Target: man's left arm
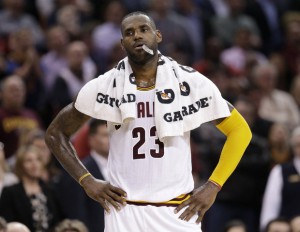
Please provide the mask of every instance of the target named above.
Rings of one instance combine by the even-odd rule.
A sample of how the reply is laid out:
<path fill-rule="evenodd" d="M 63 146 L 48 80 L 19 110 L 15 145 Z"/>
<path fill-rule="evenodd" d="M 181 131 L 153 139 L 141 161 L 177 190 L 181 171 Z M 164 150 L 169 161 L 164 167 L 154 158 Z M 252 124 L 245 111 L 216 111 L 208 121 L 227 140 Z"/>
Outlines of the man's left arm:
<path fill-rule="evenodd" d="M 180 219 L 188 221 L 197 213 L 198 215 L 197 223 L 200 223 L 205 213 L 211 206 L 214 202 L 218 192 L 220 191 L 223 185 L 235 169 L 237 166 L 252 137 L 251 131 L 246 121 L 236 109 L 230 104 L 228 104 L 231 114 L 229 117 L 213 121 L 216 126 L 227 138 L 224 145 L 217 165 L 209 179 L 206 183 L 193 191 L 193 195 L 186 201 L 181 204 L 175 209 L 175 213 L 179 212 L 182 208 L 187 207 L 179 217 Z"/>

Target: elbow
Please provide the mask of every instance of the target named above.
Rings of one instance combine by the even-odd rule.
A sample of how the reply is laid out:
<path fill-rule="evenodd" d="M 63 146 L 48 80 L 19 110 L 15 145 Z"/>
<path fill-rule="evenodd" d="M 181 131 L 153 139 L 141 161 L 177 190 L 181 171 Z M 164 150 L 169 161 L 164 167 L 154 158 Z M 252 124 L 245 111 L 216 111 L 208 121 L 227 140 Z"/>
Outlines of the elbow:
<path fill-rule="evenodd" d="M 46 131 L 45 136 L 45 141 L 49 149 L 51 150 L 52 145 L 54 144 L 56 139 L 55 139 L 57 136 L 55 131 L 51 126 L 51 124 Z"/>

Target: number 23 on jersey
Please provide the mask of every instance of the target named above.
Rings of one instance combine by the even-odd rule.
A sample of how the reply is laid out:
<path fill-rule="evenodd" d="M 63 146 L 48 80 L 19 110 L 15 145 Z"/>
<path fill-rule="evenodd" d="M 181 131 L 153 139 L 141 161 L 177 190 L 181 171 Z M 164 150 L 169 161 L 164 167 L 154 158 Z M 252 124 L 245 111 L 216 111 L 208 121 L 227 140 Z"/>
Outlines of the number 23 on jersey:
<path fill-rule="evenodd" d="M 145 159 L 146 156 L 145 153 L 143 153 L 139 152 L 139 150 L 143 145 L 146 141 L 146 138 L 147 134 L 145 133 L 149 133 L 150 137 L 156 137 L 156 127 L 154 126 L 152 127 L 151 127 L 150 131 L 146 131 L 143 127 L 137 127 L 132 130 L 132 136 L 133 138 L 137 138 L 139 139 L 137 143 L 133 146 L 133 159 Z M 160 158 L 164 156 L 164 143 L 162 142 L 157 138 L 155 140 L 155 144 L 157 145 L 156 149 L 150 149 L 150 155 L 154 158 Z"/>

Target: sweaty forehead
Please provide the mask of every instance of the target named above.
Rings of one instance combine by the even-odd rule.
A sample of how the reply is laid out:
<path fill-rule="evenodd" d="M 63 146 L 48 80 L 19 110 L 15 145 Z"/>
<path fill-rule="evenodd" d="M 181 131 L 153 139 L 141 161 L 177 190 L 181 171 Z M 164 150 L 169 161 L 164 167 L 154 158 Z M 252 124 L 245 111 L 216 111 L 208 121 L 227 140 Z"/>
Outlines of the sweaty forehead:
<path fill-rule="evenodd" d="M 130 16 L 124 19 L 122 23 L 122 31 L 127 30 L 125 29 L 133 27 L 138 27 L 138 26 L 147 24 L 153 28 L 153 26 L 150 19 L 145 15 L 132 15 L 134 16 Z"/>

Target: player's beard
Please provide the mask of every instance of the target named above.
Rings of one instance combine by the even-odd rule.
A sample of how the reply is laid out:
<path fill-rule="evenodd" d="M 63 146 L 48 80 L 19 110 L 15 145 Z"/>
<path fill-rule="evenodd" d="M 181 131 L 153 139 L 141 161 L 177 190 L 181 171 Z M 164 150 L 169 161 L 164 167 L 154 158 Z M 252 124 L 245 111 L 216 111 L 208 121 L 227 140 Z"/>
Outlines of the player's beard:
<path fill-rule="evenodd" d="M 126 50 L 128 58 L 134 63 L 138 65 L 144 65 L 150 61 L 150 60 L 154 58 L 154 57 L 157 53 L 157 44 L 156 46 L 152 46 L 149 48 L 153 50 L 153 55 L 152 55 L 147 52 L 143 50 L 137 52 L 135 51 L 133 52 L 129 50 Z"/>

